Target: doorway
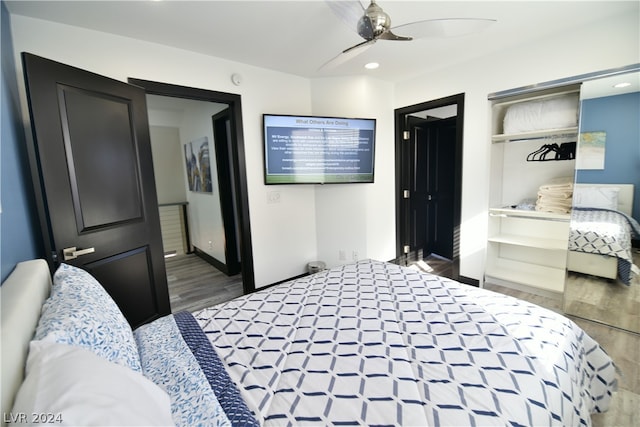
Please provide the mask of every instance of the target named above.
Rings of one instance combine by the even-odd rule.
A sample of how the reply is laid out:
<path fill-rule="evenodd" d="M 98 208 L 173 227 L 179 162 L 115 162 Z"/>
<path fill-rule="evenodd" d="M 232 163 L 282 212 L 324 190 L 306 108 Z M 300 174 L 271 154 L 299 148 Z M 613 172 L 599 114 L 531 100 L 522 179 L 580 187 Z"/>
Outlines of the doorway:
<path fill-rule="evenodd" d="M 396 109 L 395 114 L 396 146 L 396 257 L 400 264 L 405 265 L 423 261 L 428 258 L 434 258 L 449 265 L 447 277 L 459 279 L 459 238 L 461 215 L 464 93 L 453 96 Z"/>
<path fill-rule="evenodd" d="M 181 86 L 138 79 L 129 78 L 128 82 L 144 89 L 147 94 L 225 104 L 229 107 L 224 110 L 226 115 L 213 117 L 214 128 L 226 143 L 226 153 L 221 156 L 225 160 L 219 159 L 215 161 L 225 163 L 225 180 L 229 185 L 225 186 L 225 199 L 227 203 L 232 203 L 232 208 L 223 210 L 223 215 L 227 214 L 227 225 L 233 218 L 233 231 L 228 232 L 228 237 L 238 241 L 226 248 L 226 252 L 235 260 L 233 270 L 239 267 L 242 277 L 244 294 L 255 291 L 255 284 L 248 205 L 245 158 L 240 95 Z"/>

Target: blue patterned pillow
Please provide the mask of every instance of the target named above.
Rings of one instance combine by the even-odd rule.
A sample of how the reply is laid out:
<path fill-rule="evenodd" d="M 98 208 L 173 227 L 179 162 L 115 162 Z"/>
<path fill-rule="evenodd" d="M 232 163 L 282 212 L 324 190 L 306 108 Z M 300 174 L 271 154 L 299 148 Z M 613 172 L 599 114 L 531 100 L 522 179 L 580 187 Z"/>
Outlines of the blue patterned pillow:
<path fill-rule="evenodd" d="M 43 306 L 40 320 L 36 330 L 35 339 L 42 339 L 48 336 L 53 338 L 56 342 L 79 346 L 92 350 L 97 355 L 110 361 L 132 369 L 141 373 L 140 357 L 131 327 L 111 297 L 95 278 L 82 269 L 62 263 L 54 274 L 51 295 Z"/>

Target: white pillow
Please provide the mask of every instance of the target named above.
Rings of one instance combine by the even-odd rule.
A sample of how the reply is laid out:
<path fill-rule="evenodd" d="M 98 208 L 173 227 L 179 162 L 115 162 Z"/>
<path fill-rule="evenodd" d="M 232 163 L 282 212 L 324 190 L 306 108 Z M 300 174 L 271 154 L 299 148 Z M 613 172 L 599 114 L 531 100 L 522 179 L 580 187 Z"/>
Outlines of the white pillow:
<path fill-rule="evenodd" d="M 25 380 L 18 391 L 12 414 L 25 414 L 27 424 L 38 424 L 86 426 L 110 425 L 114 426 L 135 425 L 155 426 L 160 425 L 174 425 L 171 413 L 169 397 L 165 391 L 139 373 L 115 363 L 108 361 L 81 347 L 58 343 L 50 340 L 35 340 L 30 343 Z M 45 418 L 33 419 L 34 414 L 47 414 Z M 25 425 L 24 420 L 17 420 L 21 426 Z"/>
<path fill-rule="evenodd" d="M 43 305 L 42 312 L 36 331 L 35 339 L 54 338 L 56 342 L 84 347 L 91 350 L 96 354 L 108 360 L 142 373 L 139 355 L 131 327 L 114 301 L 98 281 L 84 269 L 62 263 L 54 274 L 51 295 Z"/>
<path fill-rule="evenodd" d="M 574 188 L 573 199 L 573 205 L 576 207 L 598 208 L 614 210 L 618 210 L 618 199 L 619 187 L 604 187 L 582 186 L 577 186 Z"/>
<path fill-rule="evenodd" d="M 503 122 L 504 134 L 527 132 L 538 130 L 556 129 L 577 126 L 578 122 L 578 118 L 579 94 L 570 94 L 568 95 L 548 99 L 522 102 L 512 105 L 508 108 Z"/>

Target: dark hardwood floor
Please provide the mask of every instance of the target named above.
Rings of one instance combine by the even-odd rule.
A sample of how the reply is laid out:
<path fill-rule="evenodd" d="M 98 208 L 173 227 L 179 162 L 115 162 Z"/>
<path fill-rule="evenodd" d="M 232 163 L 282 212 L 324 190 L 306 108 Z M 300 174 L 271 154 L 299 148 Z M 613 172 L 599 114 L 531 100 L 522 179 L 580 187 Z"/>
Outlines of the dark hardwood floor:
<path fill-rule="evenodd" d="M 230 300 L 243 294 L 242 275 L 228 276 L 195 254 L 188 254 L 172 257 L 166 259 L 166 264 L 170 301 L 172 312 L 187 311 L 191 312 Z"/>
<path fill-rule="evenodd" d="M 451 277 L 453 273 L 452 272 L 452 262 L 449 260 L 440 256 L 432 254 L 420 261 L 415 261 L 410 264 L 409 267 L 425 272 L 445 277 Z"/>

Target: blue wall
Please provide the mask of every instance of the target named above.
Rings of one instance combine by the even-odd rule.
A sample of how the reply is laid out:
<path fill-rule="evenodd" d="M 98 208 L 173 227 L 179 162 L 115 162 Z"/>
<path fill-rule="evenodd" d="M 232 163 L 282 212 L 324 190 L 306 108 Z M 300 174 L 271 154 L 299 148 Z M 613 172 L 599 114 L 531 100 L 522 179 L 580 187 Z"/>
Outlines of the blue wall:
<path fill-rule="evenodd" d="M 0 197 L 2 210 L 0 214 L 0 272 L 2 282 L 19 261 L 43 257 L 43 252 L 35 208 L 35 199 L 30 177 L 26 149 L 24 128 L 21 116 L 16 71 L 9 16 L 5 3 L 0 2 L 0 33 L 1 68 L 2 68 L 0 96 L 1 100 L 0 157 Z"/>
<path fill-rule="evenodd" d="M 577 170 L 576 181 L 580 183 L 635 183 L 633 214 L 634 219 L 640 220 L 640 91 L 627 94 L 583 100 L 581 108 L 580 131 L 585 132 L 606 131 L 605 154 L 605 170 Z"/>

